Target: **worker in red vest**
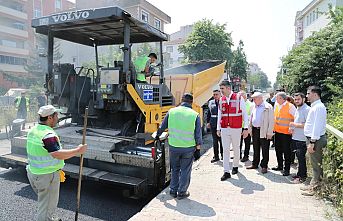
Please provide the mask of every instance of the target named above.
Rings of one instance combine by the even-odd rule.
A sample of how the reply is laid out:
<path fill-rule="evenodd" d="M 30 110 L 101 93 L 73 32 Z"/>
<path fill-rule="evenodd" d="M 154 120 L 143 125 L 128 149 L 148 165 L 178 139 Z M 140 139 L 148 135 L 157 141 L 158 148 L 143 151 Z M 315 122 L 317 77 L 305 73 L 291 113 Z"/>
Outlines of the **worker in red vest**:
<path fill-rule="evenodd" d="M 235 93 L 232 92 L 231 87 L 231 82 L 225 80 L 220 83 L 220 88 L 222 96 L 219 102 L 218 118 L 217 127 L 217 134 L 221 137 L 222 141 L 223 149 L 223 161 L 224 173 L 220 180 L 223 181 L 231 177 L 230 172 L 230 147 L 232 143 L 234 155 L 232 173 L 233 175 L 238 173 L 238 168 L 240 157 L 240 144 L 241 134 L 244 140 L 248 135 L 248 115 L 246 111 L 246 107 L 245 103 L 244 98 Z M 244 122 L 243 125 L 243 133 L 242 130 L 242 122 Z"/>

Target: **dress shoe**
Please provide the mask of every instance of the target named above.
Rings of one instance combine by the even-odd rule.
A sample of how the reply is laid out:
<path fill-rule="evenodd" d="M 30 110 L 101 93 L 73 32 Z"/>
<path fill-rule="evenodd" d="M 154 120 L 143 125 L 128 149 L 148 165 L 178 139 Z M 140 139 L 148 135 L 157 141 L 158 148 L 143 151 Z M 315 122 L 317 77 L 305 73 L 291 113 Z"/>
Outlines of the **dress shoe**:
<path fill-rule="evenodd" d="M 273 167 L 272 170 L 277 171 L 282 171 L 282 168 L 278 167 Z"/>
<path fill-rule="evenodd" d="M 170 191 L 169 194 L 174 198 L 178 197 L 177 196 L 177 192 Z"/>
<path fill-rule="evenodd" d="M 290 174 L 290 172 L 289 171 L 285 171 L 281 174 L 284 176 L 289 176 Z"/>
<path fill-rule="evenodd" d="M 223 176 L 221 177 L 221 181 L 225 181 L 226 179 L 231 178 L 231 174 L 227 172 L 224 172 Z"/>
<path fill-rule="evenodd" d="M 179 200 L 186 198 L 190 196 L 190 194 L 187 190 L 186 192 L 178 194 L 177 197 L 178 201 Z"/>
<path fill-rule="evenodd" d="M 221 160 L 223 160 L 223 154 L 221 157 Z"/>
<path fill-rule="evenodd" d="M 245 162 L 249 160 L 249 158 L 247 157 L 243 157 L 241 160 L 241 162 Z"/>
<path fill-rule="evenodd" d="M 261 172 L 262 174 L 266 174 L 268 172 L 267 168 L 262 168 Z"/>
<path fill-rule="evenodd" d="M 257 169 L 258 167 L 254 165 L 253 165 L 246 167 L 246 169 Z"/>
<path fill-rule="evenodd" d="M 238 167 L 233 167 L 232 171 L 232 175 L 234 175 L 238 173 Z"/>
<path fill-rule="evenodd" d="M 219 158 L 213 158 L 211 161 L 211 163 L 213 163 L 219 161 Z"/>
<path fill-rule="evenodd" d="M 308 190 L 310 191 L 305 191 L 301 193 L 301 195 L 306 196 L 314 196 L 315 195 L 315 191 L 313 190 Z"/>

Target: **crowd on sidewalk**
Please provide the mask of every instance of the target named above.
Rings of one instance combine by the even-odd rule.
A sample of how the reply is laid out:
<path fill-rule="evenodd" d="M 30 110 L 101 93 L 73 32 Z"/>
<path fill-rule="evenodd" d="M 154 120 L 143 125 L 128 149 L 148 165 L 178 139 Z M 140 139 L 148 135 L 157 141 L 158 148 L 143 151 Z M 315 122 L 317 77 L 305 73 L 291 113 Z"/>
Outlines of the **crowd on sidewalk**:
<path fill-rule="evenodd" d="M 213 90 L 213 100 L 209 101 L 208 128 L 212 131 L 214 156 L 211 162 L 213 163 L 220 160 L 219 155 L 219 149 L 223 161 L 224 173 L 221 179 L 223 181 L 238 173 L 238 161 L 245 162 L 249 160 L 250 145 L 252 140 L 253 152 L 252 164 L 246 167 L 249 169 L 256 169 L 261 168 L 261 173 L 264 174 L 268 172 L 270 142 L 275 148 L 277 163 L 271 170 L 280 171 L 282 176 L 289 176 L 291 166 L 294 162 L 296 155 L 298 163 L 297 174 L 293 176 L 292 182 L 296 184 L 305 182 L 307 178 L 306 153 L 308 153 L 313 170 L 313 176 L 309 185 L 301 188 L 303 191 L 302 195 L 314 195 L 314 189 L 318 187 L 322 178 L 323 174 L 322 164 L 323 152 L 327 142 L 325 134 L 326 120 L 326 109 L 324 105 L 321 101 L 321 89 L 316 86 L 308 87 L 306 95 L 300 92 L 293 94 L 293 96 L 288 95 L 282 90 L 278 90 L 276 95 L 270 93 L 270 98 L 265 101 L 262 92 L 255 92 L 250 96 L 251 102 L 248 98 L 246 92 L 242 91 L 236 94 L 232 92 L 229 82 L 223 81 L 220 85 L 220 90 Z M 231 169 L 229 164 L 230 156 L 230 149 L 232 149 L 234 154 L 233 159 L 233 166 Z M 244 142 L 244 151 L 241 150 Z"/>
<path fill-rule="evenodd" d="M 303 187 L 303 195 L 313 195 L 315 190 L 319 185 L 323 175 L 322 163 L 323 153 L 326 143 L 325 129 L 326 125 L 326 109 L 321 100 L 321 89 L 316 86 L 308 87 L 306 95 L 299 92 L 291 96 L 280 90 L 265 101 L 262 92 L 255 92 L 249 98 L 244 90 L 237 93 L 232 91 L 230 82 L 224 80 L 219 85 L 219 89 L 213 91 L 213 99 L 209 101 L 209 109 L 207 117 L 207 127 L 212 132 L 214 157 L 211 161 L 213 163 L 223 159 L 223 174 L 220 180 L 224 181 L 238 173 L 239 161 L 244 162 L 248 161 L 251 141 L 253 145 L 253 157 L 251 165 L 247 166 L 247 169 L 261 169 L 262 174 L 268 173 L 269 151 L 271 143 L 275 148 L 277 163 L 271 170 L 280 171 L 282 176 L 289 176 L 291 164 L 293 164 L 296 156 L 298 161 L 298 172 L 293 178 L 293 183 L 304 183 L 307 178 L 306 153 L 308 153 L 313 169 L 313 176 L 309 185 Z M 169 144 L 171 171 L 172 169 L 170 191 L 170 195 L 182 199 L 191 195 L 187 190 L 190 184 L 192 162 L 200 157 L 200 147 L 202 143 L 201 134 L 201 128 L 199 114 L 192 109 L 193 96 L 185 93 L 180 106 L 170 109 L 157 133 L 156 140 L 168 127 L 169 135 L 168 140 Z M 230 156 L 230 150 L 233 150 L 233 156 Z M 234 163 L 229 163 L 232 158 Z M 244 142 L 244 152 L 242 147 Z"/>

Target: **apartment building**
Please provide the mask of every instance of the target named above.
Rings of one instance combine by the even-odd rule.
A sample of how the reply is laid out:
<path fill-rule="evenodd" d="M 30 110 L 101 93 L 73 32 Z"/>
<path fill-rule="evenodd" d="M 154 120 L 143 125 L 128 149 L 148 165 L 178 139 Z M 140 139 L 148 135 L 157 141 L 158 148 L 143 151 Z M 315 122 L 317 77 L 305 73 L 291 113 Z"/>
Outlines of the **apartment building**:
<path fill-rule="evenodd" d="M 332 8 L 343 6 L 343 0 L 312 0 L 305 8 L 297 12 L 294 25 L 295 25 L 295 46 L 300 44 L 303 40 L 312 35 L 312 33 L 318 31 L 329 24 L 330 20 L 328 17 L 327 13 L 329 10 L 329 3 L 334 7 Z"/>
<path fill-rule="evenodd" d="M 183 60 L 184 60 L 184 55 L 178 50 L 179 46 L 183 45 L 188 36 L 190 35 L 193 29 L 193 25 L 189 25 L 185 26 L 182 26 L 179 31 L 175 32 L 170 35 L 170 39 L 169 41 L 164 43 L 164 50 L 168 55 L 168 59 L 165 61 L 167 62 L 166 66 L 170 67 L 174 67 L 179 66 L 181 65 Z"/>
<path fill-rule="evenodd" d="M 67 10 L 75 7 L 75 4 L 67 0 L 0 0 L 0 87 L 4 87 L 6 88 L 18 86 L 17 83 L 12 81 L 8 76 L 19 77 L 25 77 L 28 73 L 24 67 L 30 55 L 32 55 L 33 49 L 36 47 L 34 30 L 31 27 L 31 22 L 32 18 L 38 17 L 61 11 Z"/>

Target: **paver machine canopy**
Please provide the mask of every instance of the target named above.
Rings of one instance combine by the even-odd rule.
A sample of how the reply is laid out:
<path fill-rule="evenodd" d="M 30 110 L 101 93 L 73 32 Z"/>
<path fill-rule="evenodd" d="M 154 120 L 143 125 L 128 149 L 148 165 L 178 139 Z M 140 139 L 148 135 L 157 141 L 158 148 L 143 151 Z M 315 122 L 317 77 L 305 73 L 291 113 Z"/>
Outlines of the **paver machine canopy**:
<path fill-rule="evenodd" d="M 90 124 L 105 128 L 116 128 L 125 125 L 121 135 L 126 135 L 126 131 L 129 127 L 135 128 L 135 132 L 147 132 L 151 133 L 156 130 L 163 116 L 174 103 L 173 96 L 165 85 L 163 65 L 162 42 L 168 40 L 168 35 L 153 27 L 132 17 L 129 13 L 117 7 L 109 7 L 65 12 L 35 19 L 32 20 L 32 26 L 37 32 L 48 36 L 48 73 L 46 77 L 46 84 L 48 91 L 53 97 L 53 103 L 62 106 L 67 106 L 73 121 L 82 124 L 81 116 L 85 106 L 90 106 L 94 119 Z M 159 84 L 136 83 L 136 71 L 131 61 L 130 50 L 132 43 L 141 43 L 144 42 L 160 42 L 160 62 Z M 96 71 L 87 71 L 87 75 L 82 76 L 75 71 L 72 64 L 53 64 L 54 38 L 94 47 L 95 51 Z M 99 65 L 98 46 L 104 45 L 122 45 L 123 61 L 113 61 L 113 66 L 103 67 Z"/>

